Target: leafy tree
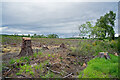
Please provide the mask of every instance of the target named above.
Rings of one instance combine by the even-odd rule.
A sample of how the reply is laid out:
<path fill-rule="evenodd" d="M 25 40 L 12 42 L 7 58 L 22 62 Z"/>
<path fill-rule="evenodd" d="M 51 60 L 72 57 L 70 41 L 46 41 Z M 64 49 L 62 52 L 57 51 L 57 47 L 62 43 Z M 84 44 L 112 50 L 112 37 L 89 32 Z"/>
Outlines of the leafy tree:
<path fill-rule="evenodd" d="M 105 15 L 100 17 L 100 19 L 97 19 L 97 21 L 95 27 L 97 27 L 98 28 L 99 27 L 101 30 L 99 30 L 100 33 L 102 33 L 100 36 L 99 34 L 96 34 L 97 36 L 105 38 L 107 36 L 111 38 L 114 39 L 114 35 L 115 33 L 113 28 L 115 25 L 114 22 L 116 19 L 115 18 L 116 17 L 116 13 L 113 12 L 113 11 L 110 11 L 110 12 L 105 14 Z M 103 34 L 104 33 L 104 34 Z"/>
<path fill-rule="evenodd" d="M 92 26 L 91 22 L 86 22 L 86 23 L 79 26 L 79 32 L 80 30 L 79 36 L 85 36 L 89 33 L 91 32 L 91 28 Z"/>
<path fill-rule="evenodd" d="M 105 35 L 104 33 L 105 29 L 100 27 L 95 26 L 91 28 L 91 36 L 92 34 L 94 38 L 99 38 L 103 39 Z"/>
<path fill-rule="evenodd" d="M 49 33 L 48 38 L 58 38 L 60 37 L 56 34 L 50 34 Z"/>
<path fill-rule="evenodd" d="M 34 34 L 34 36 L 37 36 L 37 34 Z"/>
<path fill-rule="evenodd" d="M 30 34 L 28 34 L 28 37 L 30 37 Z"/>

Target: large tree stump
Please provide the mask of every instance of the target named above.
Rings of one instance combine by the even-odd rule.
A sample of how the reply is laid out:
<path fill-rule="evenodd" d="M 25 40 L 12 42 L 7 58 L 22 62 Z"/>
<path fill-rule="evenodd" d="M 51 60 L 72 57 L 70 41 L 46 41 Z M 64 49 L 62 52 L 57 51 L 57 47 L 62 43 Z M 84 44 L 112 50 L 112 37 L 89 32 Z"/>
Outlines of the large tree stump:
<path fill-rule="evenodd" d="M 28 56 L 33 55 L 33 52 L 31 44 L 31 38 L 24 37 L 22 38 L 23 40 L 21 50 L 20 54 L 18 55 L 21 56 Z"/>

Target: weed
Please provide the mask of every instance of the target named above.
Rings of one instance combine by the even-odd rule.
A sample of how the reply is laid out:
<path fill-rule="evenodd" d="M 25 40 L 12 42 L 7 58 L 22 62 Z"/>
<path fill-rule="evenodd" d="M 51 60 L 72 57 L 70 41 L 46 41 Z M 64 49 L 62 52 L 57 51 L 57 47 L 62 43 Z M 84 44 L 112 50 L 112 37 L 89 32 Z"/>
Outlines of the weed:
<path fill-rule="evenodd" d="M 39 66 L 37 65 L 33 67 L 36 69 L 34 70 L 38 70 L 39 68 Z"/>
<path fill-rule="evenodd" d="M 27 69 L 26 68 L 26 72 L 29 72 L 31 70 Z"/>
<path fill-rule="evenodd" d="M 52 59 L 53 58 L 56 56 L 52 55 Z"/>
<path fill-rule="evenodd" d="M 20 59 L 17 59 L 16 62 L 19 63 L 20 63 Z"/>
<path fill-rule="evenodd" d="M 34 76 L 34 72 L 32 71 L 30 71 L 30 73 L 33 77 Z"/>
<path fill-rule="evenodd" d="M 60 56 L 59 58 L 62 60 L 64 58 Z"/>
<path fill-rule="evenodd" d="M 36 59 L 37 57 L 37 53 L 34 53 L 33 55 Z"/>
<path fill-rule="evenodd" d="M 38 52 L 38 55 L 42 55 L 42 52 Z"/>
<path fill-rule="evenodd" d="M 48 54 L 48 57 L 51 57 L 51 54 Z"/>
<path fill-rule="evenodd" d="M 16 73 L 17 76 L 22 74 L 20 73 Z"/>
<path fill-rule="evenodd" d="M 15 62 L 15 59 L 11 59 L 9 63 L 12 64 L 16 63 Z"/>

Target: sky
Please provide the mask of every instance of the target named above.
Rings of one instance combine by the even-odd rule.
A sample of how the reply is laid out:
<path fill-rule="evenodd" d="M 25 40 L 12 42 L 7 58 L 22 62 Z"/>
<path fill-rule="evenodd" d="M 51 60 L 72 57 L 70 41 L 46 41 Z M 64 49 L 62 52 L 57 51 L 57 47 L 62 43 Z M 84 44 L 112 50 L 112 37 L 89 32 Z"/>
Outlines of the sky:
<path fill-rule="evenodd" d="M 86 22 L 87 21 L 91 21 L 94 26 L 96 21 L 96 20 L 100 18 L 100 16 L 102 16 L 109 12 L 111 10 L 117 14 L 118 14 L 118 4 L 117 2 L 2 2 L 2 5 L 0 2 L 0 10 L 2 10 L 0 14 L 1 16 L 2 14 L 2 22 L 0 22 L 1 27 L 0 28 L 2 31 L 0 34 L 36 34 L 42 34 L 46 35 L 51 34 L 57 34 L 62 38 L 76 36 L 78 36 L 79 33 L 78 26 Z M 118 32 L 118 15 L 116 16 L 115 27 L 114 29 L 117 36 Z"/>

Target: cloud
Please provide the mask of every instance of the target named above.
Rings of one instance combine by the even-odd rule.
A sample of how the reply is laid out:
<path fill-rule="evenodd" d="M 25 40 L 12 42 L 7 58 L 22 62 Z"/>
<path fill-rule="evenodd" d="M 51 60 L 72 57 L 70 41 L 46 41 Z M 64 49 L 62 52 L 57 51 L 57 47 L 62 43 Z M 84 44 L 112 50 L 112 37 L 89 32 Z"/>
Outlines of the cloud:
<path fill-rule="evenodd" d="M 4 30 L 8 28 L 9 27 L 0 27 L 0 31 L 1 33 L 3 29 Z"/>
<path fill-rule="evenodd" d="M 120 0 L 98 0 L 100 1 L 96 0 L 2 0 L 2 2 L 118 2 Z"/>
<path fill-rule="evenodd" d="M 77 35 L 78 31 L 78 25 L 85 23 L 87 21 L 93 21 L 93 25 L 98 18 L 111 10 L 115 12 L 117 12 L 117 6 L 118 8 L 117 2 L 110 2 L 112 3 L 106 2 L 107 3 L 101 2 L 102 3 L 95 2 L 87 3 L 81 2 L 75 3 L 77 2 L 36 2 L 3 2 L 2 7 L 2 26 L 4 27 L 8 26 L 8 30 L 3 30 L 3 33 L 13 34 L 16 33 L 23 34 L 27 34 L 31 33 L 32 34 L 36 33 L 39 34 L 43 34 L 56 33 L 62 36 L 63 35 L 69 37 L 73 34 Z"/>

